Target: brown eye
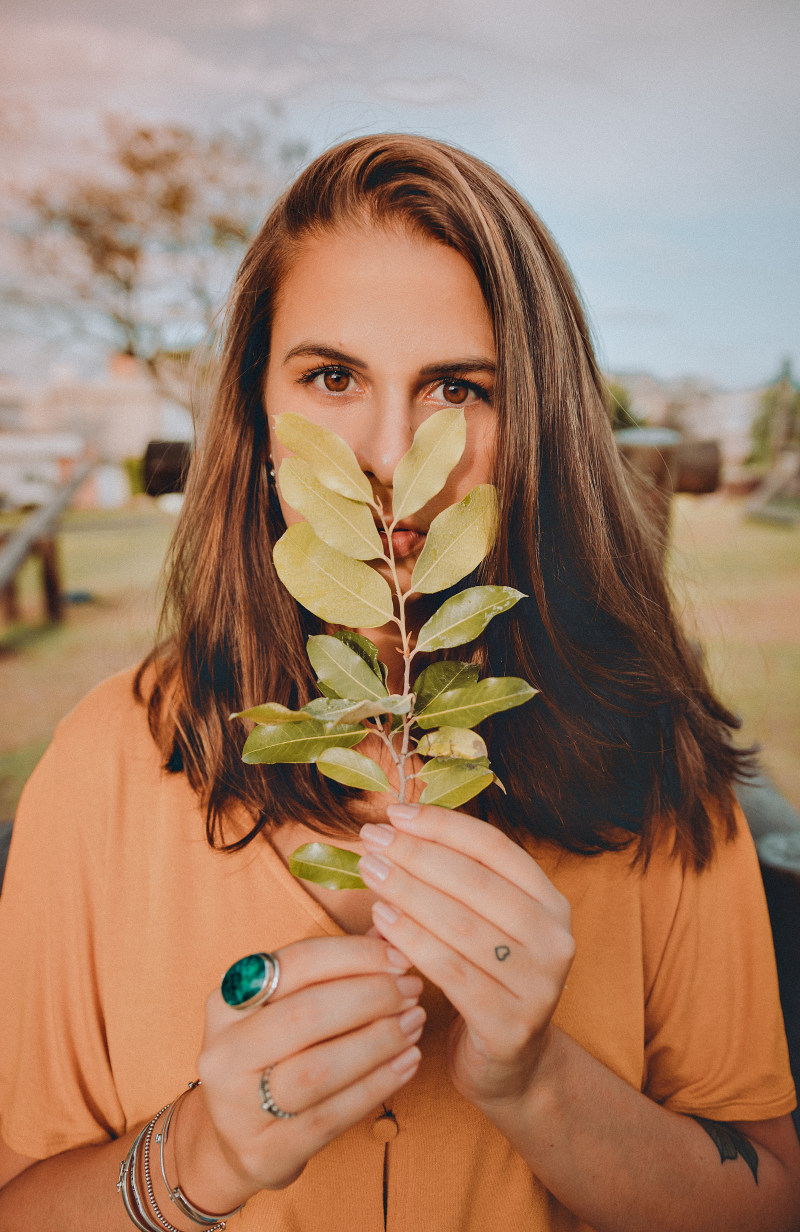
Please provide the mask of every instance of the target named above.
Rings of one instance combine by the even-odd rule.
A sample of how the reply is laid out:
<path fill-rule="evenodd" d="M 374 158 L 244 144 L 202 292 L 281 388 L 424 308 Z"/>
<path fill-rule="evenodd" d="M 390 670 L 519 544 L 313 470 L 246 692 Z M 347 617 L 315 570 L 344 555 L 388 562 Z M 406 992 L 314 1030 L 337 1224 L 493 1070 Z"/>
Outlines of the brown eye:
<path fill-rule="evenodd" d="M 455 405 L 459 405 L 465 402 L 469 394 L 469 390 L 465 385 L 455 382 L 443 383 L 443 394 L 446 401 L 451 404 Z"/>
<path fill-rule="evenodd" d="M 332 370 L 324 373 L 323 378 L 325 387 L 329 392 L 336 393 L 342 393 L 346 391 L 351 377 L 345 372 Z"/>

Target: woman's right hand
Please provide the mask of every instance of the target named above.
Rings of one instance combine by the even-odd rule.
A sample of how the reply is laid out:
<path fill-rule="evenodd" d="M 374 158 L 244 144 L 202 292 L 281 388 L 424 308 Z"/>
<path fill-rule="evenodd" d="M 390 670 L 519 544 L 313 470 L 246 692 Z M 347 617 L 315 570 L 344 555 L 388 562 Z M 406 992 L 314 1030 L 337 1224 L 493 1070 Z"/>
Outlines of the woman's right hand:
<path fill-rule="evenodd" d="M 177 1181 L 195 1204 L 207 1210 L 230 1209 L 262 1189 L 279 1189 L 296 1180 L 313 1154 L 386 1101 L 415 1074 L 421 1055 L 414 1045 L 422 1031 L 424 1012 L 417 1003 L 423 987 L 420 977 L 404 974 L 410 964 L 381 938 L 370 936 L 308 938 L 278 950 L 281 974 L 278 988 L 267 1005 L 239 1012 L 226 1004 L 217 988 L 207 1000 L 205 1038 L 197 1066 L 202 1085 L 184 1101 L 173 1135 Z M 259 1086 L 261 1075 L 271 1065 L 270 1091 L 277 1106 L 299 1115 L 281 1120 L 262 1110 Z"/>

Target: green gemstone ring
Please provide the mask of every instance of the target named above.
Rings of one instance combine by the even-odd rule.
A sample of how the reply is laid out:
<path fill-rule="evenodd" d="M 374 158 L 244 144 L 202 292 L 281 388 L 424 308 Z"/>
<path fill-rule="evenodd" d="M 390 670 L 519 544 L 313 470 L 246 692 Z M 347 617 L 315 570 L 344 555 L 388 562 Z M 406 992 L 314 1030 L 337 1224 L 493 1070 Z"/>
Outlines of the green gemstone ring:
<path fill-rule="evenodd" d="M 268 953 L 255 953 L 242 958 L 229 967 L 223 978 L 221 988 L 222 995 L 227 1004 L 238 1011 L 265 1004 L 272 996 L 277 989 L 280 977 L 280 966 L 277 955 Z"/>

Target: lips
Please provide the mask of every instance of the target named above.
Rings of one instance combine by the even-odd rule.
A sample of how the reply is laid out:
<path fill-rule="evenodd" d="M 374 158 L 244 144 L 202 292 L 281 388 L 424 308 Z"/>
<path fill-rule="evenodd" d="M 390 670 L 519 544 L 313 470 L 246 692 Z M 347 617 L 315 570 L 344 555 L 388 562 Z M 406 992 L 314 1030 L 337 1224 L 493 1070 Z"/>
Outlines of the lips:
<path fill-rule="evenodd" d="M 391 535 L 392 546 L 395 560 L 400 560 L 417 554 L 425 543 L 426 532 L 418 528 L 406 524 L 400 523 Z M 385 542 L 387 536 L 386 531 L 380 526 L 378 530 L 381 537 Z"/>

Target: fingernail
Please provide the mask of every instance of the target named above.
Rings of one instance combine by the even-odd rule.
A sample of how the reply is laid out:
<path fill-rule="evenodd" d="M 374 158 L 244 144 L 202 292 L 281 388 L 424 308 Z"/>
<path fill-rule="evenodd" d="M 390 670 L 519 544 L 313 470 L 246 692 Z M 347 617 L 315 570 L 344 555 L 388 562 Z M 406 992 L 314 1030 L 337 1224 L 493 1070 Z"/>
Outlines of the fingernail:
<path fill-rule="evenodd" d="M 411 1035 L 421 1029 L 426 1017 L 426 1013 L 423 1007 L 417 1006 L 414 1008 L 410 1009 L 401 1015 L 398 1020 L 398 1024 L 401 1030 L 404 1034 Z"/>
<path fill-rule="evenodd" d="M 407 971 L 412 964 L 410 960 L 398 950 L 391 946 L 387 946 L 386 953 L 393 970 L 401 973 Z"/>
<path fill-rule="evenodd" d="M 366 855 L 361 857 L 359 864 L 359 872 L 365 880 L 369 881 L 371 879 L 375 881 L 381 882 L 385 881 L 388 876 L 392 866 L 385 860 L 379 856 L 371 855 Z"/>
<path fill-rule="evenodd" d="M 404 1051 L 390 1063 L 390 1067 L 394 1072 L 399 1073 L 411 1072 L 416 1068 L 421 1058 L 421 1052 L 416 1046 L 412 1046 Z"/>
<path fill-rule="evenodd" d="M 397 922 L 400 917 L 400 913 L 392 906 L 383 902 L 376 902 L 372 907 L 373 918 L 387 925 L 391 925 Z"/>
<path fill-rule="evenodd" d="M 417 998 L 421 995 L 424 986 L 420 977 L 412 975 L 404 975 L 397 979 L 396 984 L 399 991 L 405 998 L 412 997 Z"/>
<path fill-rule="evenodd" d="M 361 839 L 366 843 L 380 846 L 381 847 L 388 847 L 393 841 L 395 834 L 393 827 L 383 824 L 374 824 L 368 823 L 361 828 L 360 835 Z"/>
<path fill-rule="evenodd" d="M 411 820 L 416 817 L 420 810 L 420 805 L 401 803 L 395 803 L 387 806 L 387 813 L 392 820 Z"/>

